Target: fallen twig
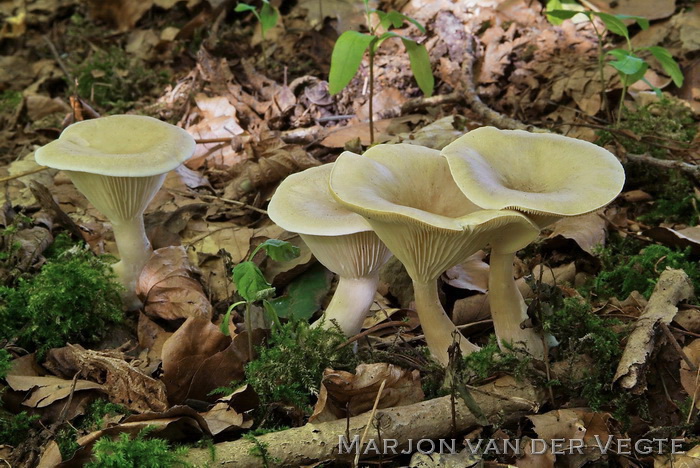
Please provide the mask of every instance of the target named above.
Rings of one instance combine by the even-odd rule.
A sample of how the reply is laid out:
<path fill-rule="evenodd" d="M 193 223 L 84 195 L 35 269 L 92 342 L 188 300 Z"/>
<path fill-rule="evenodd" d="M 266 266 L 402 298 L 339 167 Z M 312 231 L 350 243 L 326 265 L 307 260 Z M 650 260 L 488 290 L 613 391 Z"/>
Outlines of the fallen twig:
<path fill-rule="evenodd" d="M 700 180 L 700 166 L 676 160 L 667 160 L 655 158 L 649 155 L 643 154 L 631 154 L 629 153 L 624 156 L 629 161 L 646 164 L 658 167 L 672 169 L 677 169 L 691 176 L 697 180 Z"/>
<path fill-rule="evenodd" d="M 280 467 L 294 467 L 331 459 L 352 461 L 356 452 L 339 454 L 341 436 L 347 436 L 346 447 L 359 438 L 370 422 L 366 413 L 347 419 L 342 419 L 316 424 L 307 424 L 302 427 L 266 434 L 257 438 L 260 443 L 266 444 L 270 459 L 276 460 L 269 466 Z M 375 441 L 381 450 L 383 440 L 391 439 L 392 445 L 397 450 L 405 449 L 411 441 L 422 439 L 437 439 L 450 436 L 452 430 L 451 407 L 450 395 L 406 406 L 377 410 L 381 440 L 377 437 Z M 509 376 L 480 387 L 474 398 L 489 419 L 501 414 L 511 414 L 518 411 L 534 411 L 546 400 L 542 392 L 526 383 L 519 383 Z M 212 464 L 211 451 L 207 448 L 189 450 L 187 461 L 197 466 L 224 466 L 229 467 L 260 466 L 260 459 L 250 454 L 251 442 L 243 439 L 215 444 L 216 461 Z M 477 424 L 477 420 L 459 400 L 456 404 L 456 431 L 463 431 Z"/>
<path fill-rule="evenodd" d="M 677 303 L 687 299 L 693 295 L 693 287 L 686 273 L 682 270 L 667 269 L 661 274 L 650 299 L 642 314 L 637 321 L 635 328 L 630 335 L 626 346 L 612 382 L 617 382 L 621 387 L 630 390 L 634 393 L 642 393 L 646 386 L 643 369 L 646 367 L 648 358 L 653 351 L 656 337 L 656 326 L 661 323 L 668 325 L 673 319 L 677 312 Z"/>

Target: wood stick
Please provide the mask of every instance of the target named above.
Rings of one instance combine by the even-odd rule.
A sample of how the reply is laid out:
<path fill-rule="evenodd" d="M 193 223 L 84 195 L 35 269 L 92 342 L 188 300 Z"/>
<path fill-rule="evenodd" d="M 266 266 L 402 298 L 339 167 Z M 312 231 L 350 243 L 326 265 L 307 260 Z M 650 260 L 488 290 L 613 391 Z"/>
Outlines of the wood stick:
<path fill-rule="evenodd" d="M 258 442 L 266 444 L 271 467 L 296 467 L 326 460 L 343 460 L 351 462 L 356 452 L 339 454 L 340 436 L 347 446 L 362 435 L 370 421 L 366 413 L 351 418 L 306 425 L 257 437 Z M 396 450 L 402 450 L 421 439 L 437 439 L 449 437 L 452 432 L 452 407 L 450 395 L 410 405 L 378 410 L 376 416 L 382 441 L 374 433 L 370 433 L 381 450 L 383 440 L 390 439 L 397 442 Z M 493 418 L 503 414 L 508 415 L 518 411 L 536 411 L 546 399 L 543 392 L 526 383 L 518 383 L 511 377 L 504 377 L 484 386 L 478 387 L 480 391 L 474 393 L 474 398 L 486 417 Z M 249 449 L 255 444 L 245 439 L 214 444 L 216 459 L 212 461 L 210 448 L 191 449 L 186 457 L 187 461 L 196 466 L 241 467 L 261 467 L 261 459 L 249 453 Z M 478 424 L 477 419 L 461 401 L 456 401 L 456 431 L 463 431 Z"/>

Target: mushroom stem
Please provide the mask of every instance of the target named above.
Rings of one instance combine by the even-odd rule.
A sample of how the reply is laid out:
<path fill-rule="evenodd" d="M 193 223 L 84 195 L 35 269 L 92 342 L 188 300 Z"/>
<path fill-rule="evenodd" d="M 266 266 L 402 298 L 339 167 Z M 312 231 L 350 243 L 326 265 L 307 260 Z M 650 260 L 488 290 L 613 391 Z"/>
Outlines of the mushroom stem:
<path fill-rule="evenodd" d="M 379 281 L 378 273 L 372 276 L 355 278 L 340 277 L 335 293 L 322 318 L 313 323 L 312 328 L 321 325 L 326 328 L 333 327 L 335 321 L 345 335 L 351 337 L 360 332 L 362 325 L 373 302 Z"/>
<path fill-rule="evenodd" d="M 492 249 L 490 257 L 489 290 L 489 299 L 492 318 L 497 339 L 500 347 L 504 348 L 504 343 L 509 343 L 518 346 L 524 346 L 527 351 L 536 358 L 540 359 L 544 358 L 544 345 L 542 336 L 532 328 L 521 328 L 520 324 L 528 319 L 526 304 L 516 285 L 513 275 L 514 252 L 505 253 Z"/>
<path fill-rule="evenodd" d="M 152 254 L 152 249 L 145 232 L 143 216 L 138 216 L 130 220 L 122 221 L 112 221 L 115 239 L 120 258 L 119 262 L 113 265 L 113 270 L 126 290 L 122 294 L 123 305 L 129 310 L 138 309 L 142 304 L 135 292 L 140 273 Z"/>
<path fill-rule="evenodd" d="M 425 282 L 414 280 L 413 284 L 417 311 L 426 341 L 433 356 L 439 363 L 445 366 L 449 364 L 448 348 L 452 345 L 455 338 L 459 340 L 462 355 L 467 355 L 480 349 L 462 335 L 447 315 L 438 297 L 437 284 L 435 280 Z"/>

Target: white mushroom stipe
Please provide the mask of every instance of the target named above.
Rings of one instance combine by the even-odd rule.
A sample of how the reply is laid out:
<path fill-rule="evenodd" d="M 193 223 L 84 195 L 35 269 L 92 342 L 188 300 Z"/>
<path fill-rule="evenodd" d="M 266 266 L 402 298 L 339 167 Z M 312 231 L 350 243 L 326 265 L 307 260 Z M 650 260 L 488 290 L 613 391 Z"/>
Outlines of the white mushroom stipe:
<path fill-rule="evenodd" d="M 331 196 L 328 185 L 333 163 L 311 168 L 288 177 L 281 183 L 272 198 L 268 207 L 268 215 L 276 224 L 289 231 L 298 233 L 320 263 L 340 277 L 333 297 L 323 315 L 313 326 L 333 327 L 336 323 L 346 336 L 353 336 L 360 332 L 362 324 L 373 302 L 379 279 L 379 269 L 391 258 L 391 253 L 372 230 L 371 226 L 360 216 L 344 208 Z"/>
<path fill-rule="evenodd" d="M 582 215 L 596 210 L 610 203 L 621 192 L 625 179 L 624 170 L 615 156 L 605 149 L 591 143 L 555 134 L 530 133 L 518 130 L 501 130 L 491 127 L 483 127 L 471 131 L 441 150 L 457 185 L 472 202 L 485 209 L 511 209 L 526 213 L 529 219 L 541 229 L 563 217 Z M 540 358 L 544 355 L 543 338 L 532 329 L 523 329 L 519 326 L 527 317 L 526 306 L 513 280 L 513 262 L 515 252 L 531 242 L 514 232 L 503 232 L 491 240 L 492 249 L 489 282 L 489 298 L 495 330 L 500 344 L 507 343 L 522 345 L 534 356 Z"/>

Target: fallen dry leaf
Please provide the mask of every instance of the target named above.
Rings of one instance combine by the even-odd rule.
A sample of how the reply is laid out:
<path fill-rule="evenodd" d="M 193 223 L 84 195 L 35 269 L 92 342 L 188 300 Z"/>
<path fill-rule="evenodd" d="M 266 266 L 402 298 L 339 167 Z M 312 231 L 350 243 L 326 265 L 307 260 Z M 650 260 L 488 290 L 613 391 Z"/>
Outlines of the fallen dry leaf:
<path fill-rule="evenodd" d="M 22 404 L 29 407 L 36 408 L 43 408 L 59 400 L 67 398 L 73 390 L 73 381 L 71 380 L 50 376 L 33 376 L 7 375 L 6 380 L 10 388 L 15 391 L 28 392 L 27 397 L 23 400 Z M 105 391 L 104 387 L 97 383 L 81 379 L 76 381 L 75 388 L 75 392 L 86 390 L 98 390 Z"/>
<path fill-rule="evenodd" d="M 200 283 L 191 277 L 195 270 L 190 265 L 185 247 L 177 246 L 160 248 L 154 252 L 140 275 L 136 290 L 137 294 L 144 299 L 144 307 L 145 313 L 151 316 L 169 320 L 181 319 L 196 316 L 202 316 L 210 319 L 212 315 L 212 307 L 203 290 Z"/>
<path fill-rule="evenodd" d="M 696 394 L 700 385 L 700 377 L 697 371 L 691 370 L 685 360 L 681 359 L 680 364 L 680 380 L 684 390 L 696 402 L 695 404 L 696 408 L 700 408 L 700 399 L 699 401 Z M 697 366 L 700 365 L 700 340 L 696 339 L 688 345 L 683 348 L 683 351 L 693 364 Z"/>
<path fill-rule="evenodd" d="M 318 401 L 310 420 L 314 422 L 324 422 L 364 413 L 372 408 L 382 381 L 386 383 L 379 401 L 378 408 L 385 408 L 408 405 L 422 401 L 424 396 L 421 386 L 419 370 L 409 371 L 388 363 L 376 363 L 358 365 L 355 373 L 325 369 Z"/>
<path fill-rule="evenodd" d="M 259 402 L 258 396 L 252 388 L 247 384 L 235 390 L 232 394 L 218 399 L 215 403 L 213 407 L 206 412 L 200 413 L 207 423 L 210 431 L 213 436 L 226 432 L 250 428 L 253 424 L 253 418 L 248 412 L 258 406 Z"/>
<path fill-rule="evenodd" d="M 219 387 L 227 386 L 244 378 L 244 365 L 249 361 L 248 346 L 248 334 L 244 332 L 232 338 L 223 334 L 209 319 L 200 316 L 188 318 L 185 322 L 164 344 L 162 349 L 163 373 L 162 379 L 168 391 L 168 398 L 171 404 L 179 404 L 188 399 L 211 400 L 210 392 Z M 255 330 L 254 343 L 259 344 L 264 334 L 261 330 Z"/>
<path fill-rule="evenodd" d="M 462 289 L 484 293 L 488 290 L 488 285 L 489 265 L 483 261 L 486 255 L 485 251 L 480 250 L 468 258 L 463 262 L 447 270 L 442 276 L 443 281 L 451 286 Z"/>
<path fill-rule="evenodd" d="M 700 255 L 700 225 L 679 230 L 675 230 L 667 227 L 658 226 L 647 230 L 643 234 L 665 245 L 682 249 L 689 247 L 694 255 Z"/>
<path fill-rule="evenodd" d="M 581 216 L 563 218 L 555 223 L 553 227 L 553 231 L 550 235 L 547 241 L 548 245 L 552 246 L 564 239 L 568 239 L 574 241 L 577 246 L 590 255 L 594 255 L 595 248 L 605 246 L 606 230 L 606 220 L 601 216 L 602 210 Z"/>
<path fill-rule="evenodd" d="M 107 394 L 109 401 L 123 405 L 133 411 L 141 413 L 151 411 L 164 411 L 168 408 L 165 387 L 162 381 L 151 378 L 125 361 L 123 353 L 116 351 L 103 351 L 87 350 L 78 345 L 69 345 L 65 347 L 50 350 L 47 356 L 46 367 L 58 375 L 72 376 L 77 373 L 86 379 L 101 384 Z"/>

